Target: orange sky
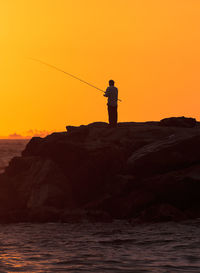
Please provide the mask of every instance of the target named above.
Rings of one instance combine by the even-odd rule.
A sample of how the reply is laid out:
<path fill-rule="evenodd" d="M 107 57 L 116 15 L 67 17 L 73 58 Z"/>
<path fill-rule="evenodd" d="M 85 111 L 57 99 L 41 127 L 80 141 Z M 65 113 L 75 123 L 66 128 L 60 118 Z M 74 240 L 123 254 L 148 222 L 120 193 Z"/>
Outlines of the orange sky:
<path fill-rule="evenodd" d="M 120 97 L 123 101 L 119 106 L 119 121 L 134 121 L 157 120 L 165 117 L 182 115 L 195 117 L 199 120 L 200 110 L 200 83 L 199 79 L 200 65 L 200 0 L 100 0 L 0 0 L 0 81 L 1 89 L 0 112 L 1 121 L 0 128 L 0 136 L 7 136 L 14 133 L 26 135 L 30 130 L 37 131 L 64 131 L 66 125 L 74 125 L 85 124 L 95 121 L 107 121 L 106 102 L 101 93 L 48 67 L 29 60 L 28 57 L 37 58 L 57 66 L 92 83 L 100 88 L 105 89 L 110 78 L 114 79 L 119 90 Z"/>

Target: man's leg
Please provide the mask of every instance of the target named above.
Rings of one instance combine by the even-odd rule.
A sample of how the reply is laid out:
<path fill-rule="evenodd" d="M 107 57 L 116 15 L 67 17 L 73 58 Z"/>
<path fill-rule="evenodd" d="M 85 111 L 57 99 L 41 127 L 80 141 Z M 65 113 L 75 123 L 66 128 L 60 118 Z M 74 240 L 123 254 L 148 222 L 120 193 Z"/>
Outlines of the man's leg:
<path fill-rule="evenodd" d="M 117 105 L 116 107 L 114 106 L 109 106 L 108 104 L 108 111 L 109 119 L 109 123 L 112 127 L 116 127 L 117 125 Z"/>
<path fill-rule="evenodd" d="M 115 107 L 111 106 L 111 126 L 114 127 L 115 127 Z"/>
<path fill-rule="evenodd" d="M 117 124 L 118 114 L 117 110 L 117 106 L 115 107 L 114 107 L 113 111 L 114 109 L 113 118 L 113 124 L 116 128 Z"/>
<path fill-rule="evenodd" d="M 111 106 L 108 105 L 108 117 L 109 123 L 111 126 L 112 120 L 112 111 Z"/>
<path fill-rule="evenodd" d="M 117 125 L 117 107 L 113 106 L 111 106 L 111 125 L 112 127 L 116 127 Z"/>

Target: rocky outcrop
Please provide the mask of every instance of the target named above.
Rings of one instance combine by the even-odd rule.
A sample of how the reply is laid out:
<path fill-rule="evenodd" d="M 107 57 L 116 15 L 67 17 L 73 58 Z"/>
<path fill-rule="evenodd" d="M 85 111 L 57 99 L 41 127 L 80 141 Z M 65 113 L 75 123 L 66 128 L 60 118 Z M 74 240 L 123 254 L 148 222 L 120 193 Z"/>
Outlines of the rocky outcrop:
<path fill-rule="evenodd" d="M 160 123 L 161 126 L 170 126 L 183 127 L 190 128 L 195 127 L 197 123 L 196 120 L 197 119 L 191 118 L 187 118 L 183 116 L 184 117 L 176 117 L 166 118 L 161 120 Z"/>
<path fill-rule="evenodd" d="M 117 128 L 110 128 L 107 123 L 99 122 L 79 127 L 67 126 L 67 132 L 54 133 L 44 138 L 34 137 L 27 145 L 21 156 L 13 158 L 4 173 L 0 175 L 0 222 L 19 222 L 23 221 L 40 222 L 54 221 L 67 222 L 81 221 L 85 219 L 92 221 L 110 221 L 114 219 L 128 219 L 133 223 L 156 221 L 183 220 L 200 216 L 200 126 L 195 120 L 181 117 L 158 122 L 134 123 L 119 123 Z M 193 122 L 193 126 L 185 125 Z"/>

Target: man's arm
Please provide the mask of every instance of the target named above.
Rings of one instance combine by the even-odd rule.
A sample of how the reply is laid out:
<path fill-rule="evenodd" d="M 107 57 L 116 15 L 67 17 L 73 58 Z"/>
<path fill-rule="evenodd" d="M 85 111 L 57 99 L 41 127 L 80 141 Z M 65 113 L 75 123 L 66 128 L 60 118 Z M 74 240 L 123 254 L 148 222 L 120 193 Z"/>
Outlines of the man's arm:
<path fill-rule="evenodd" d="M 108 97 L 109 95 L 109 88 L 107 88 L 105 93 L 104 94 L 105 97 Z"/>

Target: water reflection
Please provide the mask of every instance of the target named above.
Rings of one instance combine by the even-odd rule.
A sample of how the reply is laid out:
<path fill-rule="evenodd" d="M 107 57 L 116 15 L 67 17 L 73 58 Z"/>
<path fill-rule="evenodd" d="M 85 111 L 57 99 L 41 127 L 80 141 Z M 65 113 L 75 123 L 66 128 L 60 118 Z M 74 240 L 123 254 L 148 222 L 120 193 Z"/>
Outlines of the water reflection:
<path fill-rule="evenodd" d="M 0 225 L 0 263 L 2 272 L 108 272 L 138 272 L 181 272 L 199 272 L 200 266 L 199 240 L 200 236 L 199 221 L 182 223 L 183 224 L 170 223 L 151 225 L 145 225 L 133 227 L 125 222 L 117 222 L 105 224 L 32 224 Z"/>

